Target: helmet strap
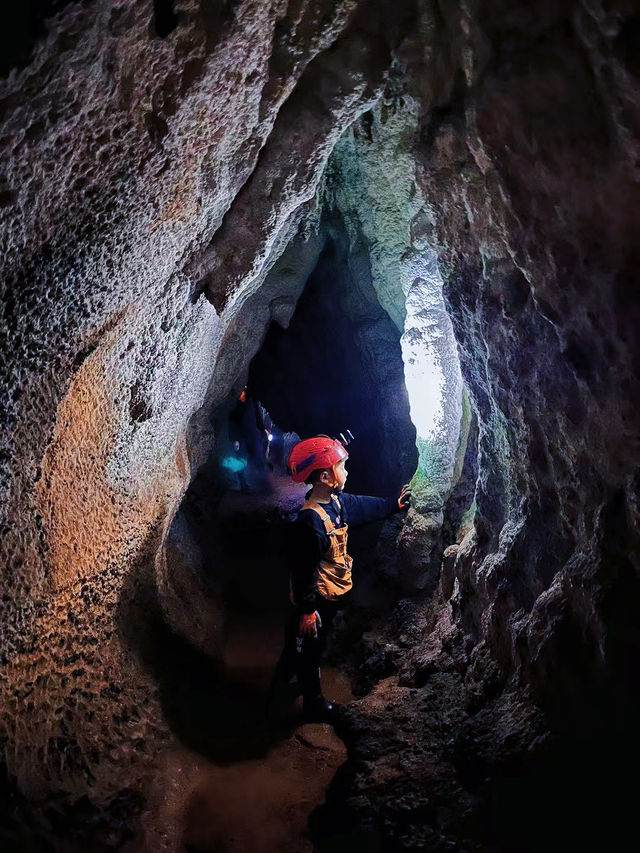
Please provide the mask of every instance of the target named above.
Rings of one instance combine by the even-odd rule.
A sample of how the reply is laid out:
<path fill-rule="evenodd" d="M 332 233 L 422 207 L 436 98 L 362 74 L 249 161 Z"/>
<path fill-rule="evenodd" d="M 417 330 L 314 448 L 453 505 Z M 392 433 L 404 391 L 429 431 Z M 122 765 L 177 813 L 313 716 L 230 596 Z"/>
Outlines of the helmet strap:
<path fill-rule="evenodd" d="M 331 485 L 330 486 L 331 489 L 336 489 L 338 486 L 338 480 L 335 471 L 335 466 L 334 464 L 331 468 L 332 473 L 333 477 L 333 481 Z"/>
<path fill-rule="evenodd" d="M 335 474 L 334 466 L 332 466 L 327 470 L 330 470 L 332 474 L 332 479 L 330 482 L 322 481 L 317 481 L 316 485 L 331 492 L 337 488 L 338 483 L 337 478 Z"/>

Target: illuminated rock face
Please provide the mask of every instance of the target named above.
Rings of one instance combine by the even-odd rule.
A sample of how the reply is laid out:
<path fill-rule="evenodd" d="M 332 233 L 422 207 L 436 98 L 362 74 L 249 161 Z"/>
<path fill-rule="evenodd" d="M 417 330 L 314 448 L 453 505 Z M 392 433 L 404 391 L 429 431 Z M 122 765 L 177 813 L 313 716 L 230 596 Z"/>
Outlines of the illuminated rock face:
<path fill-rule="evenodd" d="M 640 648 L 635 612 L 640 602 L 638 539 L 638 298 L 631 283 L 638 271 L 637 228 L 638 76 L 629 45 L 637 37 L 638 21 L 626 3 L 607 10 L 546 4 L 529 9 L 486 2 L 457 29 L 459 72 L 440 108 L 423 117 L 419 155 L 420 186 L 432 209 L 431 244 L 439 254 L 446 300 L 459 344 L 462 372 L 479 420 L 476 528 L 457 546 L 445 551 L 441 609 L 401 608 L 387 636 L 387 653 L 400 673 L 400 684 L 384 682 L 348 715 L 357 779 L 353 802 L 362 819 L 410 849 L 447 849 L 447 844 L 539 850 L 550 844 L 587 847 L 625 831 L 627 795 L 620 776 L 621 754 L 638 754 L 636 723 L 640 696 L 632 665 Z"/>
<path fill-rule="evenodd" d="M 398 138 L 397 156 L 416 176 L 406 220 L 382 203 L 356 224 L 378 302 L 399 336 L 405 322 L 404 249 L 436 255 L 478 431 L 476 514 L 464 540 L 445 551 L 440 598 L 400 603 L 386 628 L 385 673 L 395 673 L 345 715 L 345 734 L 359 770 L 347 797 L 357 819 L 392 843 L 445 849 L 452 844 L 513 846 L 530 813 L 573 819 L 568 790 L 595 812 L 597 772 L 616 782 L 615 756 L 637 749 L 638 559 L 638 247 L 638 21 L 629 2 L 602 7 L 577 3 L 447 5 L 435 14 L 427 4 L 281 3 L 97 2 L 62 5 L 30 62 L 0 82 L 0 139 L 5 167 L 0 193 L 3 299 L 2 470 L 2 734 L 8 771 L 31 798 L 61 792 L 102 802 L 124 788 L 141 792 L 160 748 L 172 742 L 154 671 L 142 665 L 150 641 L 138 620 L 144 612 L 213 657 L 219 649 L 224 603 L 206 600 L 187 533 L 174 524 L 170 548 L 163 547 L 182 495 L 217 440 L 208 418 L 248 369 L 272 319 L 285 326 L 321 253 L 322 212 L 339 210 L 353 247 L 353 183 L 332 181 L 330 154 L 344 165 L 357 133 L 371 142 L 368 162 L 360 145 L 360 166 L 370 175 L 385 139 Z M 433 515 L 413 511 L 404 533 L 407 573 L 414 579 L 441 535 Z M 391 126 L 405 114 L 408 131 L 379 137 L 372 122 Z M 571 768 L 589 734 L 594 764 Z M 369 685 L 379 679 L 373 652 L 363 666 Z M 531 850 L 544 838 L 545 820 L 533 827 Z"/>
<path fill-rule="evenodd" d="M 454 336 L 442 297 L 442 281 L 435 252 L 429 246 L 429 205 L 417 182 L 415 144 L 418 132 L 420 106 L 406 90 L 400 102 L 397 96 L 387 108 L 384 103 L 369 112 L 340 139 L 329 163 L 328 199 L 340 212 L 349 236 L 366 241 L 372 282 L 380 303 L 400 330 L 405 379 L 419 452 L 418 467 L 413 481 L 414 503 L 422 512 L 441 508 L 443 497 L 450 487 L 461 418 L 461 380 Z"/>
<path fill-rule="evenodd" d="M 352 3 L 302 3 L 289 10 L 274 2 L 221 5 L 186 1 L 179 4 L 103 1 L 62 6 L 24 71 L 12 71 L 0 84 L 3 163 L 2 207 L 3 353 L 2 555 L 3 621 L 2 727 L 10 745 L 6 753 L 9 770 L 26 793 L 90 791 L 97 800 L 123 787 L 137 786 L 166 731 L 154 685 L 128 650 L 130 599 L 150 588 L 155 605 L 174 629 L 215 651 L 220 614 L 192 611 L 201 589 L 167 561 L 162 542 L 195 465 L 205 457 L 213 438 L 205 415 L 247 365 L 269 320 L 291 297 L 291 283 L 253 300 L 253 316 L 241 310 L 306 214 L 333 143 L 356 115 L 381 95 L 392 48 L 409 25 L 402 8 L 365 10 Z M 242 323 L 254 326 L 254 337 L 242 335 Z"/>

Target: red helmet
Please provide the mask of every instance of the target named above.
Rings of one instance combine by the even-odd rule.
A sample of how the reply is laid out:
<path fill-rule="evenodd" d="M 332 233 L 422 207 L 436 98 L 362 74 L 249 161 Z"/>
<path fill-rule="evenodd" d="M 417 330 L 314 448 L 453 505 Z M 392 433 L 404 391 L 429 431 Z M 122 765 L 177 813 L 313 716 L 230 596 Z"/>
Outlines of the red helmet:
<path fill-rule="evenodd" d="M 288 468 L 293 480 L 297 482 L 303 482 L 313 470 L 331 468 L 342 460 L 348 458 L 348 454 L 342 443 L 325 435 L 319 435 L 312 438 L 306 439 L 297 443 L 290 452 L 287 461 Z"/>

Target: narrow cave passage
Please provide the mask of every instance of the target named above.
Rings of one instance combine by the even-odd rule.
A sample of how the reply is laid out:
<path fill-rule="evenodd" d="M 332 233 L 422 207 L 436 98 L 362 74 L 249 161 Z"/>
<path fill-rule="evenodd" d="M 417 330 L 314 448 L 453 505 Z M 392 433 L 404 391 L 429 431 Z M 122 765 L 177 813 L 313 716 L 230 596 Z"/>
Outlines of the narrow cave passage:
<path fill-rule="evenodd" d="M 473 851 L 625 850 L 634 834 L 640 700 L 640 407 L 640 85 L 638 4 L 625 0 L 569 3 L 279 0 L 34 0 L 6 5 L 0 41 L 0 265 L 0 586 L 0 839 L 8 850 L 308 853 L 308 814 L 326 793 L 327 810 L 355 832 L 339 849 Z M 411 476 L 415 501 L 406 515 L 352 531 L 357 595 L 333 635 L 334 690 L 358 696 L 341 710 L 340 741 L 324 728 L 301 728 L 294 698 L 271 726 L 262 711 L 287 606 L 286 529 L 303 492 L 285 478 L 281 460 L 295 435 L 353 430 L 348 489 L 384 495 Z M 243 386 L 253 407 L 252 442 L 236 409 Z M 420 410 L 425 385 L 436 391 L 442 415 Z M 277 442 L 264 457 L 267 413 Z"/>
<path fill-rule="evenodd" d="M 357 438 L 349 460 L 349 489 L 365 494 L 392 495 L 416 470 L 415 429 L 411 423 L 397 329 L 379 303 L 366 267 L 357 278 L 349 266 L 346 246 L 329 237 L 287 329 L 272 323 L 262 348 L 252 363 L 249 375 L 249 387 L 264 403 L 278 424 L 302 437 L 322 433 L 335 436 L 348 427 Z"/>
<path fill-rule="evenodd" d="M 289 833 L 301 832 L 312 807 L 321 803 L 323 789 L 344 759 L 344 747 L 325 725 L 302 725 L 296 694 L 276 697 L 276 719 L 264 719 L 264 701 L 281 646 L 288 603 L 289 526 L 309 487 L 291 482 L 285 467 L 286 454 L 296 439 L 322 432 L 335 436 L 349 428 L 357 438 L 350 446 L 348 491 L 384 497 L 394 496 L 418 469 L 418 446 L 406 386 L 401 332 L 378 301 L 366 251 L 354 251 L 336 218 L 325 226 L 323 244 L 289 322 L 272 322 L 246 374 L 239 376 L 229 395 L 208 417 L 216 436 L 215 450 L 192 484 L 173 523 L 166 545 L 167 563 L 179 574 L 198 571 L 212 607 L 207 617 L 218 640 L 216 674 L 195 692 L 184 684 L 185 660 L 176 659 L 176 683 L 167 691 L 173 698 L 164 708 L 183 742 L 205 757 L 199 765 L 205 789 L 218 792 L 222 783 L 229 814 L 236 810 L 246 779 L 239 767 L 249 760 L 249 775 L 256 783 L 274 773 L 281 780 L 259 794 L 264 799 L 255 819 L 275 825 L 296 796 L 310 803 Z M 370 687 L 370 638 L 363 644 L 361 637 L 382 614 L 391 612 L 402 592 L 398 584 L 398 536 L 404 520 L 400 517 L 350 530 L 350 552 L 356 561 L 354 599 L 330 641 L 330 665 L 323 666 L 323 689 L 335 702 L 352 701 L 352 679 L 360 692 Z M 211 825 L 220 825 L 219 808 L 205 795 Z M 315 766 L 324 749 L 323 772 L 318 776 Z M 362 662 L 367 674 L 360 679 L 357 669 Z M 241 850 L 227 839 L 225 849 Z M 192 677 L 199 681 L 195 659 Z M 203 832 L 203 824 L 188 831 Z"/>

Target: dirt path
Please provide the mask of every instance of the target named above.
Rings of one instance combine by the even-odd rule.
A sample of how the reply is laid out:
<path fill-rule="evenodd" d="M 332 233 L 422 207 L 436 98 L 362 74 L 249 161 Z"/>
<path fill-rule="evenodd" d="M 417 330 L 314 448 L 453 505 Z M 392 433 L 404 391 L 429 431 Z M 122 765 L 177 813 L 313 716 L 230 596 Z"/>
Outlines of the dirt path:
<path fill-rule="evenodd" d="M 279 702 L 274 720 L 265 718 L 264 704 L 273 670 L 281 650 L 283 635 L 282 612 L 267 606 L 236 610 L 230 614 L 224 664 L 224 679 L 215 684 L 196 662 L 191 667 L 186 657 L 178 659 L 185 671 L 171 700 L 182 742 L 193 748 L 178 745 L 164 753 L 148 795 L 148 810 L 142 818 L 145 851 L 175 853 L 308 853 L 314 848 L 306 833 L 310 814 L 323 802 L 326 787 L 346 757 L 345 746 L 328 725 L 302 723 L 300 698 Z M 301 497 L 283 484 L 268 496 L 229 494 L 224 508 L 226 513 L 252 513 L 267 506 L 290 510 Z M 337 670 L 323 667 L 323 688 L 327 696 L 341 703 L 353 699 L 347 677 Z M 246 572 L 251 560 L 239 564 L 239 571 Z"/>
<path fill-rule="evenodd" d="M 149 810 L 143 819 L 146 849 L 150 851 L 189 851 L 195 853 L 308 853 L 314 848 L 305 834 L 309 816 L 324 800 L 325 789 L 346 757 L 345 746 L 328 725 L 302 723 L 299 699 L 290 707 L 288 719 L 280 721 L 289 731 L 274 731 L 274 741 L 262 757 L 219 761 L 209 760 L 188 749 L 175 748 L 164 756 L 149 800 Z M 248 684 L 264 692 L 279 651 L 280 634 L 268 625 L 236 623 L 230 637 L 227 655 L 228 669 Z M 323 686 L 328 696 L 340 702 L 350 701 L 352 696 L 347 678 L 337 670 L 326 668 L 323 672 Z M 257 732 L 247 731 L 247 740 L 251 739 Z"/>

